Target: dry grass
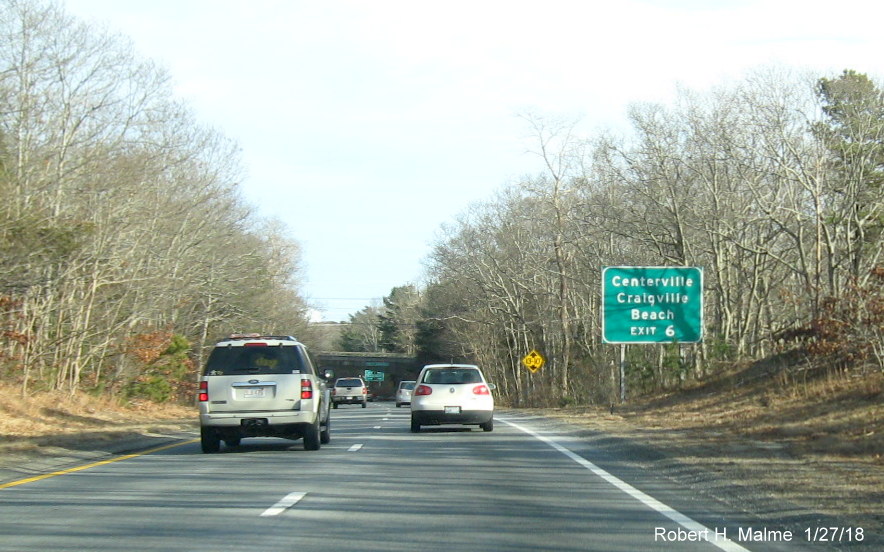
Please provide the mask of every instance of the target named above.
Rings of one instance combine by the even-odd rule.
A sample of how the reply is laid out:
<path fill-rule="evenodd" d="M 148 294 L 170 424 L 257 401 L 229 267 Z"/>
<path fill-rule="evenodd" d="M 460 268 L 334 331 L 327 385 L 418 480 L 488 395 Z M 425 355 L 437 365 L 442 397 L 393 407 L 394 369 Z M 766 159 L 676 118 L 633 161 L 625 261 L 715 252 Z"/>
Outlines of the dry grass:
<path fill-rule="evenodd" d="M 47 445 L 63 447 L 72 444 L 86 441 L 103 442 L 160 428 L 174 428 L 195 419 L 195 409 L 174 405 L 158 405 L 143 401 L 129 406 L 123 406 L 112 400 L 87 395 L 58 392 L 33 394 L 22 398 L 19 388 L 0 383 L 0 465 L 8 464 L 10 459 L 3 456 L 30 451 L 48 453 L 45 449 Z"/>
<path fill-rule="evenodd" d="M 884 421 L 882 403 L 884 376 L 879 372 L 860 377 L 839 373 L 798 384 L 764 380 L 747 381 L 739 377 L 747 371 L 738 371 L 726 378 L 676 394 L 640 402 L 622 409 L 623 414 L 640 420 L 646 426 L 702 430 L 714 429 L 722 434 L 778 444 L 792 454 L 811 457 L 826 457 L 884 465 Z"/>

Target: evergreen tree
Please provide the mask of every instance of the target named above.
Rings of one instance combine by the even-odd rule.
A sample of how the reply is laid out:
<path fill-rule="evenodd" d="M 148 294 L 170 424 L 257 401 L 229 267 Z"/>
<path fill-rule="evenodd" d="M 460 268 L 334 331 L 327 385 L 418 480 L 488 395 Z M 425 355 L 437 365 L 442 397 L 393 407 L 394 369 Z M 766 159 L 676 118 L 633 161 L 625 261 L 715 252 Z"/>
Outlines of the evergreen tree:
<path fill-rule="evenodd" d="M 884 202 L 882 198 L 882 183 L 884 179 L 884 92 L 866 75 L 847 69 L 837 79 L 819 79 L 817 90 L 826 119 L 814 126 L 815 133 L 831 153 L 834 181 L 831 186 L 829 216 L 836 232 L 843 232 L 847 240 L 846 263 L 851 275 L 862 279 L 880 259 L 880 241 L 884 224 Z"/>

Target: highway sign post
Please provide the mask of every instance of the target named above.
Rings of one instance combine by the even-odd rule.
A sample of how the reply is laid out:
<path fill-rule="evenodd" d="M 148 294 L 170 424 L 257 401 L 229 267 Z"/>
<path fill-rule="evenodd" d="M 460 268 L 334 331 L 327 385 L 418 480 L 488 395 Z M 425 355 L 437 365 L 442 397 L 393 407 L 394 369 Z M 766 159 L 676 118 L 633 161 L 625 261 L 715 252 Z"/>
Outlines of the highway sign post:
<path fill-rule="evenodd" d="M 626 401 L 625 344 L 697 343 L 702 341 L 703 325 L 703 273 L 700 267 L 662 267 L 615 266 L 604 268 L 602 272 L 602 343 L 620 344 L 620 402 Z"/>
<path fill-rule="evenodd" d="M 603 305 L 602 328 L 602 339 L 604 343 L 619 344 L 647 343 L 696 343 L 702 341 L 703 323 L 703 273 L 700 267 L 653 267 L 615 266 L 604 268 L 602 274 L 602 297 Z"/>

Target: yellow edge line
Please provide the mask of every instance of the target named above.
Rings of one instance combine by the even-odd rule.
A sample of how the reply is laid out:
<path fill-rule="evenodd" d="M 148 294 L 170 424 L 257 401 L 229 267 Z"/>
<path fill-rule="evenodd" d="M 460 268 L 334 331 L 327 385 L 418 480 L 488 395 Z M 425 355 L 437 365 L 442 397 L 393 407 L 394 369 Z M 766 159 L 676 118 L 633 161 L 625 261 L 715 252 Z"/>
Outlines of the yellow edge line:
<path fill-rule="evenodd" d="M 4 484 L 0 484 L 0 489 L 4 489 L 53 477 L 72 473 L 107 464 L 137 457 L 188 444 L 199 442 L 199 438 L 186 441 L 162 446 L 135 453 L 125 455 L 88 464 L 24 479 L 10 482 Z"/>

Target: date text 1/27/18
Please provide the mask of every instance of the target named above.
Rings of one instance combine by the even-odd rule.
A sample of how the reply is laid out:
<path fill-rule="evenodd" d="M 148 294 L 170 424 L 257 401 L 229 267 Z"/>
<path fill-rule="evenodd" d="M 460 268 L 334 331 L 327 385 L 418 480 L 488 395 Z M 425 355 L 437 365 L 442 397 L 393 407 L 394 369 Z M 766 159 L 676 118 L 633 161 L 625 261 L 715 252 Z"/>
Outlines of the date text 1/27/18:
<path fill-rule="evenodd" d="M 863 527 L 840 527 L 834 526 L 832 527 L 824 527 L 806 528 L 804 531 L 807 541 L 812 542 L 862 542 L 865 537 Z"/>

